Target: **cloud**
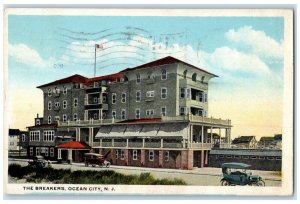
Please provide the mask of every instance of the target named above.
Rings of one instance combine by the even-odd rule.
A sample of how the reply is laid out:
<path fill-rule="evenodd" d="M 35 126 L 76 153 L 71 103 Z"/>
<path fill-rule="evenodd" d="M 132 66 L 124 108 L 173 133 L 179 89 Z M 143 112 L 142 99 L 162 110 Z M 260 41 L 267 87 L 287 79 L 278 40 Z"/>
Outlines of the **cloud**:
<path fill-rule="evenodd" d="M 251 52 L 260 56 L 261 57 L 266 58 L 283 59 L 283 43 L 280 43 L 275 40 L 262 31 L 255 30 L 250 26 L 245 26 L 238 29 L 239 30 L 232 29 L 228 31 L 225 35 L 227 39 L 233 42 L 238 43 L 242 45 L 248 46 L 251 50 Z"/>
<path fill-rule="evenodd" d="M 35 49 L 31 48 L 25 44 L 9 44 L 9 53 L 8 51 L 9 56 L 14 58 L 15 60 L 19 62 L 30 66 L 43 68 L 51 66 L 54 62 L 55 61 L 54 58 L 44 59 L 40 56 L 40 55 Z"/>
<path fill-rule="evenodd" d="M 229 47 L 222 47 L 215 49 L 214 53 L 206 53 L 202 52 L 203 58 L 208 66 L 212 67 L 217 70 L 226 70 L 234 72 L 241 72 L 261 74 L 265 75 L 269 75 L 272 73 L 271 72 L 267 64 L 262 61 L 259 57 L 253 54 L 248 54 L 241 52 L 238 51 Z"/>

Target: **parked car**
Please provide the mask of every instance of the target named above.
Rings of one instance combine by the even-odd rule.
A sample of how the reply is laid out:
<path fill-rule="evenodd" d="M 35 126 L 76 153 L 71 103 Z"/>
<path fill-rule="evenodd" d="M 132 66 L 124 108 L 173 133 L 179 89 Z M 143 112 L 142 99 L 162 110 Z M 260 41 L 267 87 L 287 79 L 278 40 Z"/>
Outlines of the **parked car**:
<path fill-rule="evenodd" d="M 243 163 L 237 163 L 233 162 L 231 163 L 223 163 L 221 167 L 222 167 L 223 178 L 220 181 L 222 186 L 228 186 L 241 185 L 260 186 L 265 186 L 265 183 L 261 177 L 257 175 L 252 175 L 252 173 L 247 171 L 251 165 L 250 165 Z"/>
<path fill-rule="evenodd" d="M 45 160 L 43 156 L 34 156 L 33 159 L 32 159 L 28 161 L 28 165 L 33 167 L 40 168 L 51 167 L 51 162 L 46 160 Z"/>
<path fill-rule="evenodd" d="M 103 167 L 107 167 L 107 169 L 110 165 L 110 162 L 106 160 L 103 156 L 103 155 L 95 153 L 85 153 L 85 165 L 87 168 L 90 164 L 91 165 L 94 167 L 98 165 L 98 166 Z"/>

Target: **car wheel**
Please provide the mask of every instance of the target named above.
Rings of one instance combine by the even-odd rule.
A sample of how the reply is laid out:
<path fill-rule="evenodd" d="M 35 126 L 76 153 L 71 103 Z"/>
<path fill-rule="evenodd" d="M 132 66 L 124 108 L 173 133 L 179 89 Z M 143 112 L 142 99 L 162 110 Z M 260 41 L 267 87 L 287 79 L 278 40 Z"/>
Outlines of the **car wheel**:
<path fill-rule="evenodd" d="M 265 186 L 265 182 L 263 181 L 259 181 L 251 184 L 254 186 Z"/>
<path fill-rule="evenodd" d="M 221 185 L 224 186 L 229 186 L 230 184 L 227 180 L 223 180 L 222 182 L 221 180 Z"/>

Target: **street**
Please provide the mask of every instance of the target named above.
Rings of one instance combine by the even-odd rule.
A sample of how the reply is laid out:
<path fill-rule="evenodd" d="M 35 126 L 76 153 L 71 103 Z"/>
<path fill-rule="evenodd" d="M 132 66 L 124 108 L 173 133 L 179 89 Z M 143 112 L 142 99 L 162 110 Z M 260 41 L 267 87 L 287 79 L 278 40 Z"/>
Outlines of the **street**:
<path fill-rule="evenodd" d="M 130 175 L 138 175 L 141 173 L 149 172 L 156 178 L 161 179 L 166 178 L 173 179 L 175 178 L 184 180 L 188 185 L 209 186 L 220 186 L 220 179 L 222 179 L 221 168 L 208 168 L 210 167 L 202 168 L 196 168 L 192 170 L 171 169 L 153 168 L 149 168 L 126 166 L 113 166 L 113 164 L 110 168 L 92 167 L 93 166 L 85 167 L 83 163 L 61 164 L 52 163 L 52 167 L 56 169 L 71 169 L 71 171 L 82 170 L 93 170 L 100 171 L 109 169 L 123 174 Z M 260 175 L 264 179 L 266 186 L 281 186 L 281 178 L 279 172 L 251 170 L 253 175 Z M 20 164 L 20 165 L 24 166 L 28 165 L 26 160 L 17 160 L 13 161 L 9 160 L 9 164 L 14 163 Z"/>

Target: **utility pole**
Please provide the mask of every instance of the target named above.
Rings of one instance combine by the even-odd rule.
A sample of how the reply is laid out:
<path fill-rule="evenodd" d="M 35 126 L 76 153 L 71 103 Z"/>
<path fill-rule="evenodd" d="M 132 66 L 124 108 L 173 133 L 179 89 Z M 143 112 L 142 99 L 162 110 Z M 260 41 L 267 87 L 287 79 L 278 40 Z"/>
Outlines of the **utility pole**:
<path fill-rule="evenodd" d="M 95 45 L 94 58 L 94 77 L 96 77 L 96 50 L 98 45 L 96 43 Z"/>

